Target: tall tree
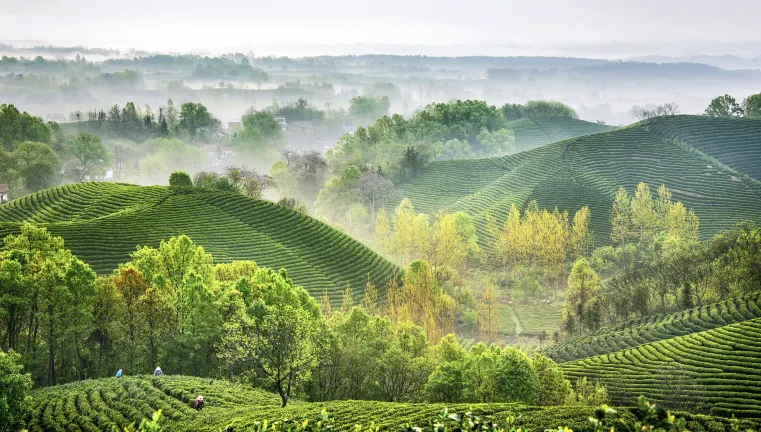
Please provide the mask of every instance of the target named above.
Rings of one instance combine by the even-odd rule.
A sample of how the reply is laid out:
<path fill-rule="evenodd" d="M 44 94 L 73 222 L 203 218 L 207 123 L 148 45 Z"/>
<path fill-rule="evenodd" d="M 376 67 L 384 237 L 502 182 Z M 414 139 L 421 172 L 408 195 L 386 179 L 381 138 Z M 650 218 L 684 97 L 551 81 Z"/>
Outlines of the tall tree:
<path fill-rule="evenodd" d="M 585 329 L 592 330 L 596 328 L 600 321 L 599 302 L 600 278 L 588 263 L 586 259 L 582 258 L 574 264 L 568 280 L 568 285 L 562 311 L 563 326 L 571 333 L 581 332 Z"/>
<path fill-rule="evenodd" d="M 78 182 L 82 182 L 86 179 L 93 177 L 101 177 L 105 175 L 106 169 L 111 160 L 111 156 L 108 150 L 101 142 L 100 138 L 88 133 L 80 133 L 77 137 L 67 142 L 64 147 L 68 161 L 66 169 L 67 174 L 74 180 Z"/>
<path fill-rule="evenodd" d="M 711 117 L 732 117 L 736 116 L 738 117 L 743 115 L 743 110 L 734 98 L 728 94 L 714 98 L 706 109 L 704 114 Z"/>

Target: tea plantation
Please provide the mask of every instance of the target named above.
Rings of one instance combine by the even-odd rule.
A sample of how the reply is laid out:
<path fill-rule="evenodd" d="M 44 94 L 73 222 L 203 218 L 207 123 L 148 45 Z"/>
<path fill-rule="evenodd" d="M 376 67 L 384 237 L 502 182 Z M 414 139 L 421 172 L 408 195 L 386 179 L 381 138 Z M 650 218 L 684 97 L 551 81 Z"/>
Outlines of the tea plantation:
<path fill-rule="evenodd" d="M 352 430 L 357 423 L 367 426 L 373 423 L 382 430 L 398 430 L 399 426 L 407 422 L 424 426 L 436 421 L 444 404 L 395 403 L 372 401 L 339 401 L 316 403 L 293 401 L 284 409 L 279 407 L 279 398 L 273 394 L 224 381 L 178 376 L 167 376 L 156 378 L 143 376 L 90 380 L 37 390 L 34 396 L 33 411 L 27 421 L 28 431 L 91 431 L 119 429 L 151 416 L 155 410 L 162 409 L 161 425 L 168 431 L 237 431 L 250 430 L 256 421 L 290 419 L 315 419 L 323 410 L 327 412 L 337 431 Z M 468 411 L 502 421 L 509 415 L 520 416 L 518 421 L 534 432 L 565 425 L 572 427 L 574 431 L 591 430 L 587 419 L 592 413 L 593 407 L 531 407 L 509 404 L 459 404 L 447 406 L 449 411 L 461 413 Z M 732 425 L 726 418 L 687 415 L 689 431 L 729 431 Z M 207 405 L 201 412 L 191 409 L 192 400 L 199 394 L 204 396 Z M 742 420 L 739 425 L 744 428 L 757 428 L 759 424 L 752 420 Z M 632 417 L 627 408 L 618 410 L 626 418 Z"/>
<path fill-rule="evenodd" d="M 515 148 L 517 152 L 521 152 L 555 142 L 586 135 L 605 132 L 615 129 L 615 127 L 605 125 L 566 117 L 552 117 L 548 118 L 531 119 L 527 118 L 512 121 L 507 124 L 506 128 L 513 130 L 515 137 Z"/>
<path fill-rule="evenodd" d="M 27 222 L 47 227 L 53 234 L 63 237 L 67 248 L 101 274 L 109 273 L 128 260 L 136 245 L 158 246 L 161 240 L 182 234 L 187 235 L 213 255 L 216 262 L 229 262 L 235 260 L 253 260 L 260 265 L 276 269 L 285 268 L 296 283 L 305 287 L 315 296 L 320 296 L 325 288 L 334 302 L 339 303 L 342 291 L 351 285 L 355 297 L 360 300 L 368 277 L 380 288 L 400 269 L 350 237 L 315 219 L 267 201 L 255 200 L 237 194 L 194 190 L 174 190 L 167 187 L 147 187 L 109 183 L 85 183 L 47 189 L 0 206 L 0 238 L 17 231 L 22 223 Z"/>
<path fill-rule="evenodd" d="M 488 213 L 503 221 L 512 203 L 522 207 L 536 199 L 541 207 L 567 210 L 572 214 L 582 206 L 588 205 L 591 211 L 591 226 L 599 246 L 609 243 L 609 215 L 617 188 L 624 185 L 631 193 L 639 182 L 648 182 L 654 189 L 663 183 L 673 191 L 673 199 L 682 202 L 699 216 L 701 238 L 707 238 L 745 220 L 761 222 L 761 182 L 754 178 L 754 158 L 761 153 L 761 120 L 728 121 L 720 128 L 714 119 L 697 116 L 676 116 L 638 123 L 628 127 L 566 140 L 505 157 L 471 160 L 455 160 L 432 163 L 414 179 L 400 187 L 418 211 L 433 213 L 440 209 L 447 211 L 464 211 L 474 216 L 482 243 L 486 244 L 484 216 Z"/>
<path fill-rule="evenodd" d="M 754 293 L 742 298 L 734 298 L 721 302 L 670 314 L 655 315 L 622 323 L 613 327 L 604 328 L 592 333 L 580 336 L 546 348 L 543 353 L 558 362 L 571 361 L 637 347 L 639 345 L 712 329 L 761 317 L 761 293 Z"/>
<path fill-rule="evenodd" d="M 642 394 L 653 400 L 664 401 L 675 396 L 695 404 L 701 410 L 707 410 L 714 415 L 761 417 L 761 322 L 761 317 L 708 330 L 644 344 L 633 348 L 561 364 L 561 369 L 570 377 L 588 377 L 603 383 L 606 387 L 613 403 L 620 404 Z"/>

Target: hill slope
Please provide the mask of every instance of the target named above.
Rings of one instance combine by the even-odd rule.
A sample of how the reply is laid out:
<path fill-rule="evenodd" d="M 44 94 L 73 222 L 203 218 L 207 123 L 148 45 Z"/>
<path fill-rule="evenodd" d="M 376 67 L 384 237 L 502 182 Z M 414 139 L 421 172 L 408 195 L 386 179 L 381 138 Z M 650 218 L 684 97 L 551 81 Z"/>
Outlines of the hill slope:
<path fill-rule="evenodd" d="M 213 255 L 216 262 L 229 262 L 235 260 L 252 260 L 263 266 L 276 269 L 285 268 L 296 283 L 304 286 L 316 297 L 326 288 L 333 301 L 339 302 L 342 291 L 350 284 L 356 297 L 361 298 L 368 276 L 382 290 L 398 268 L 350 237 L 317 220 L 267 201 L 254 200 L 237 194 L 193 190 L 182 192 L 165 187 L 146 187 L 109 183 L 84 183 L 53 188 L 20 198 L 0 207 L 0 238 L 17 231 L 21 223 L 27 222 L 47 227 L 54 234 L 64 238 L 66 247 L 101 274 L 109 273 L 121 263 L 127 262 L 137 245 L 158 246 L 161 240 L 182 234 L 187 235 Z"/>
<path fill-rule="evenodd" d="M 69 430 L 90 431 L 120 429 L 151 416 L 155 410 L 162 409 L 162 425 L 166 431 L 189 431 L 252 430 L 254 422 L 267 420 L 296 419 L 315 419 L 324 408 L 338 431 L 354 430 L 355 423 L 367 426 L 373 421 L 381 430 L 398 430 L 399 426 L 407 422 L 424 426 L 437 419 L 444 404 L 417 404 L 370 401 L 337 401 L 320 403 L 290 402 L 286 409 L 279 408 L 279 398 L 269 393 L 224 381 L 178 376 L 165 376 L 160 378 L 140 377 L 110 378 L 84 381 L 38 390 L 35 395 L 33 411 L 27 424 L 28 431 Z M 519 422 L 533 431 L 556 429 L 561 425 L 571 426 L 575 431 L 591 430 L 587 418 L 594 412 L 592 407 L 528 407 L 511 404 L 449 404 L 450 412 L 462 413 L 469 411 L 503 421 L 508 415 L 519 416 Z M 688 426 L 690 431 L 730 431 L 730 423 L 727 419 L 704 416 L 688 416 Z M 194 411 L 190 406 L 193 399 L 200 393 L 207 403 L 202 411 Z M 740 424 L 743 429 L 757 427 L 757 423 L 744 419 Z M 621 409 L 621 415 L 629 418 L 633 416 L 625 409 Z"/>
<path fill-rule="evenodd" d="M 761 417 L 761 317 L 700 332 L 649 343 L 633 348 L 561 364 L 561 369 L 570 377 L 590 377 L 604 384 L 614 405 L 643 394 L 654 400 L 663 400 L 680 391 L 678 397 L 697 403 L 710 410 L 711 414 Z"/>
<path fill-rule="evenodd" d="M 515 147 L 517 152 L 521 152 L 555 142 L 576 137 L 610 131 L 616 127 L 565 117 L 552 117 L 550 118 L 530 119 L 526 118 L 508 122 L 506 128 L 512 129 L 515 135 Z"/>
<path fill-rule="evenodd" d="M 547 348 L 541 351 L 557 362 L 572 361 L 598 355 L 608 354 L 625 349 L 634 348 L 644 344 L 712 329 L 761 317 L 761 291 L 742 298 L 734 298 L 721 302 L 670 314 L 656 315 L 625 322 L 609 328 L 603 328 L 593 333 L 580 336 Z"/>
<path fill-rule="evenodd" d="M 742 161 L 742 154 L 761 152 L 761 119 L 732 123 L 709 135 L 714 119 L 695 116 L 678 116 L 638 123 L 628 127 L 558 142 L 514 155 L 488 159 L 443 161 L 430 164 L 416 179 L 400 187 L 418 211 L 433 213 L 440 209 L 447 211 L 465 211 L 474 217 L 483 240 L 483 217 L 488 213 L 503 221 L 512 203 L 522 207 L 535 198 L 541 207 L 568 210 L 571 214 L 584 205 L 589 205 L 592 217 L 591 225 L 598 245 L 609 242 L 609 216 L 616 190 L 621 184 L 631 191 L 643 180 L 653 187 L 665 184 L 673 191 L 673 198 L 694 209 L 701 222 L 701 237 L 706 238 L 741 221 L 748 220 L 761 222 L 761 182 L 717 161 L 719 157 L 727 161 Z M 707 124 L 701 143 L 704 148 L 718 149 L 722 142 L 736 142 L 720 155 L 712 156 L 692 147 L 686 139 L 677 141 L 664 134 L 665 126 L 673 123 L 673 135 L 686 135 L 696 124 Z"/>

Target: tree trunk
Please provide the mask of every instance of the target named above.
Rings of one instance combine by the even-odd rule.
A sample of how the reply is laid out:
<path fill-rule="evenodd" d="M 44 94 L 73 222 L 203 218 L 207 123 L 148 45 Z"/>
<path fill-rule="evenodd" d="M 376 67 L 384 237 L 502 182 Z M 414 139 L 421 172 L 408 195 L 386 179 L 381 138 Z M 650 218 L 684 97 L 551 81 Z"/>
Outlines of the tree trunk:
<path fill-rule="evenodd" d="M 56 373 L 55 368 L 55 351 L 54 346 L 55 342 L 54 333 L 54 320 L 52 308 L 49 308 L 49 339 L 48 343 L 49 347 L 49 372 L 48 381 L 49 385 L 56 385 L 57 381 Z"/>

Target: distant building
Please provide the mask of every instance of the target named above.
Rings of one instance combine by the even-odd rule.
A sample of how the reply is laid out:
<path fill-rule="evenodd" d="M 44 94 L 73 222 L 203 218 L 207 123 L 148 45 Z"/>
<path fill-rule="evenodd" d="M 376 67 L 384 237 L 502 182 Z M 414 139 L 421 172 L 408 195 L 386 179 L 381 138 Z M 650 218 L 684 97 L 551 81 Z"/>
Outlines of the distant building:
<path fill-rule="evenodd" d="M 2 203 L 10 201 L 10 188 L 8 184 L 0 184 L 0 203 Z"/>
<path fill-rule="evenodd" d="M 228 128 L 227 126 L 228 132 L 229 134 L 240 133 L 242 129 L 242 122 L 228 122 Z"/>

